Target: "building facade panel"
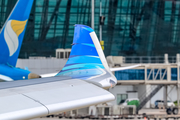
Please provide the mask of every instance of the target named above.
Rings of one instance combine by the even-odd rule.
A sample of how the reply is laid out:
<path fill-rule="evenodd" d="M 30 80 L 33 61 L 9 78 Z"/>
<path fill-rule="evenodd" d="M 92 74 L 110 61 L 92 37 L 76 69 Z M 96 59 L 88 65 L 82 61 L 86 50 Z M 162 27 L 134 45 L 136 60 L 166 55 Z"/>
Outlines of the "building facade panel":
<path fill-rule="evenodd" d="M 105 55 L 141 56 L 161 56 L 165 53 L 168 53 L 170 55 L 174 55 L 180 52 L 180 0 L 95 0 L 95 19 L 94 17 L 95 25 L 95 31 L 99 38 L 99 27 L 100 5 L 100 1 L 102 1 L 102 14 L 105 18 L 104 24 L 102 27 L 102 38 L 105 42 Z M 19 58 L 26 58 L 30 56 L 55 56 L 55 49 L 60 48 L 71 48 L 71 44 L 73 39 L 74 28 L 74 24 L 83 24 L 91 26 L 91 0 L 34 0 L 34 4 L 32 9 L 25 36 L 20 55 Z M 2 27 L 5 21 L 17 0 L 0 0 L 0 26 Z"/>

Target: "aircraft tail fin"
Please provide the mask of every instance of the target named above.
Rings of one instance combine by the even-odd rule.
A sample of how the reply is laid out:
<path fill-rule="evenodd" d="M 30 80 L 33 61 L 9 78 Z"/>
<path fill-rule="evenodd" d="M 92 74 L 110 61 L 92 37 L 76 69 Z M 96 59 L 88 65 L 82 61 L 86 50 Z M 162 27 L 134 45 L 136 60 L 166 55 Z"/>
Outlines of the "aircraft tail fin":
<path fill-rule="evenodd" d="M 101 80 L 109 77 L 115 79 L 113 84 L 116 84 L 116 78 L 112 74 L 110 71 L 103 52 L 97 37 L 93 29 L 87 26 L 83 25 L 75 25 L 75 29 L 73 42 L 71 52 L 68 60 L 66 64 L 62 70 L 56 75 L 59 76 L 69 76 L 73 78 L 82 78 L 86 80 L 92 80 L 92 78 L 95 82 L 99 81 L 96 79 L 95 81 L 95 78 L 97 78 L 101 77 Z M 102 76 L 106 76 L 107 77 L 103 77 L 102 79 Z"/>
<path fill-rule="evenodd" d="M 0 64 L 6 64 L 6 63 L 12 66 L 15 66 L 17 61 L 20 50 L 22 43 L 25 31 L 30 13 L 33 3 L 34 0 L 18 0 L 16 4 L 1 30 L 0 35 Z"/>

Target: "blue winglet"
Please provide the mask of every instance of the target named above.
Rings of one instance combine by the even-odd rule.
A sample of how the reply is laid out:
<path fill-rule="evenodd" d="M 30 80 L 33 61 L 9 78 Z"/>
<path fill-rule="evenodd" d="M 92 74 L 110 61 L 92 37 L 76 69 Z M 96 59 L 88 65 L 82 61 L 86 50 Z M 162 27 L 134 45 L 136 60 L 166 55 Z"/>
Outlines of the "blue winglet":
<path fill-rule="evenodd" d="M 77 25 L 79 24 L 75 25 L 75 30 L 74 35 L 73 44 L 69 58 L 66 64 L 62 70 L 56 75 L 61 76 L 69 76 L 74 78 L 83 77 L 89 77 L 102 74 L 102 69 L 105 69 L 102 63 L 92 39 L 90 34 L 95 31 L 93 29 L 87 26 L 83 25 Z"/>
<path fill-rule="evenodd" d="M 24 35 L 28 20 L 33 3 L 34 0 L 19 0 L 16 4 L 14 8 L 6 22 L 1 30 L 0 35 L 0 64 L 5 64 L 7 63 L 13 66 L 15 66 L 17 61 L 20 50 Z"/>

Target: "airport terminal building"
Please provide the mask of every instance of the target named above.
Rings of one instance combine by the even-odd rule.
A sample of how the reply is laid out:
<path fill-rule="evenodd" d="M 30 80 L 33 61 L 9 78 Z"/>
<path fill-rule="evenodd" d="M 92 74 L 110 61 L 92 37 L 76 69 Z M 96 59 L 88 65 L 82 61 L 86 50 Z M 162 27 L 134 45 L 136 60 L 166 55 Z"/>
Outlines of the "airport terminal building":
<path fill-rule="evenodd" d="M 104 51 L 106 56 L 110 55 L 121 56 L 163 56 L 165 52 L 172 56 L 173 56 L 180 51 L 180 2 L 179 0 L 95 0 L 94 7 L 94 28 L 99 38 L 100 5 L 100 1 L 102 1 L 102 5 L 101 10 L 102 14 L 105 18 L 104 25 L 102 25 L 102 40 L 104 40 L 104 45 L 105 49 Z M 55 49 L 60 48 L 71 48 L 73 37 L 75 24 L 83 24 L 91 26 L 91 15 L 92 7 L 91 0 L 34 0 L 34 4 L 31 13 L 22 47 L 19 58 L 27 58 L 30 56 L 55 56 Z M 10 12 L 15 4 L 17 0 L 0 0 L 0 22 L 1 28 L 4 23 Z"/>

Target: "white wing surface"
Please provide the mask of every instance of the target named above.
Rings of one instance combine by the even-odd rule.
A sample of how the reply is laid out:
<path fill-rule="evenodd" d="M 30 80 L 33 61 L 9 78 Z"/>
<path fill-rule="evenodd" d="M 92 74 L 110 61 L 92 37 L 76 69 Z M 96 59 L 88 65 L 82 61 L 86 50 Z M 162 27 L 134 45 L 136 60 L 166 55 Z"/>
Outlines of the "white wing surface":
<path fill-rule="evenodd" d="M 48 115 L 53 113 L 62 112 L 75 109 L 81 108 L 109 101 L 114 100 L 114 96 L 112 94 L 105 90 L 97 86 L 79 79 L 59 80 L 62 78 L 58 77 L 53 77 L 51 78 L 44 78 L 39 81 L 36 79 L 29 81 L 28 79 L 25 83 L 24 81 L 6 82 L 2 84 L 0 84 L 0 107 L 1 105 L 0 114 L 0 119 L 17 119 L 15 120 L 24 119 L 34 118 L 36 117 Z"/>
<path fill-rule="evenodd" d="M 57 72 L 55 73 L 51 73 L 43 74 L 39 75 L 43 78 L 48 77 L 52 77 L 56 75 L 57 74 L 59 73 Z"/>

